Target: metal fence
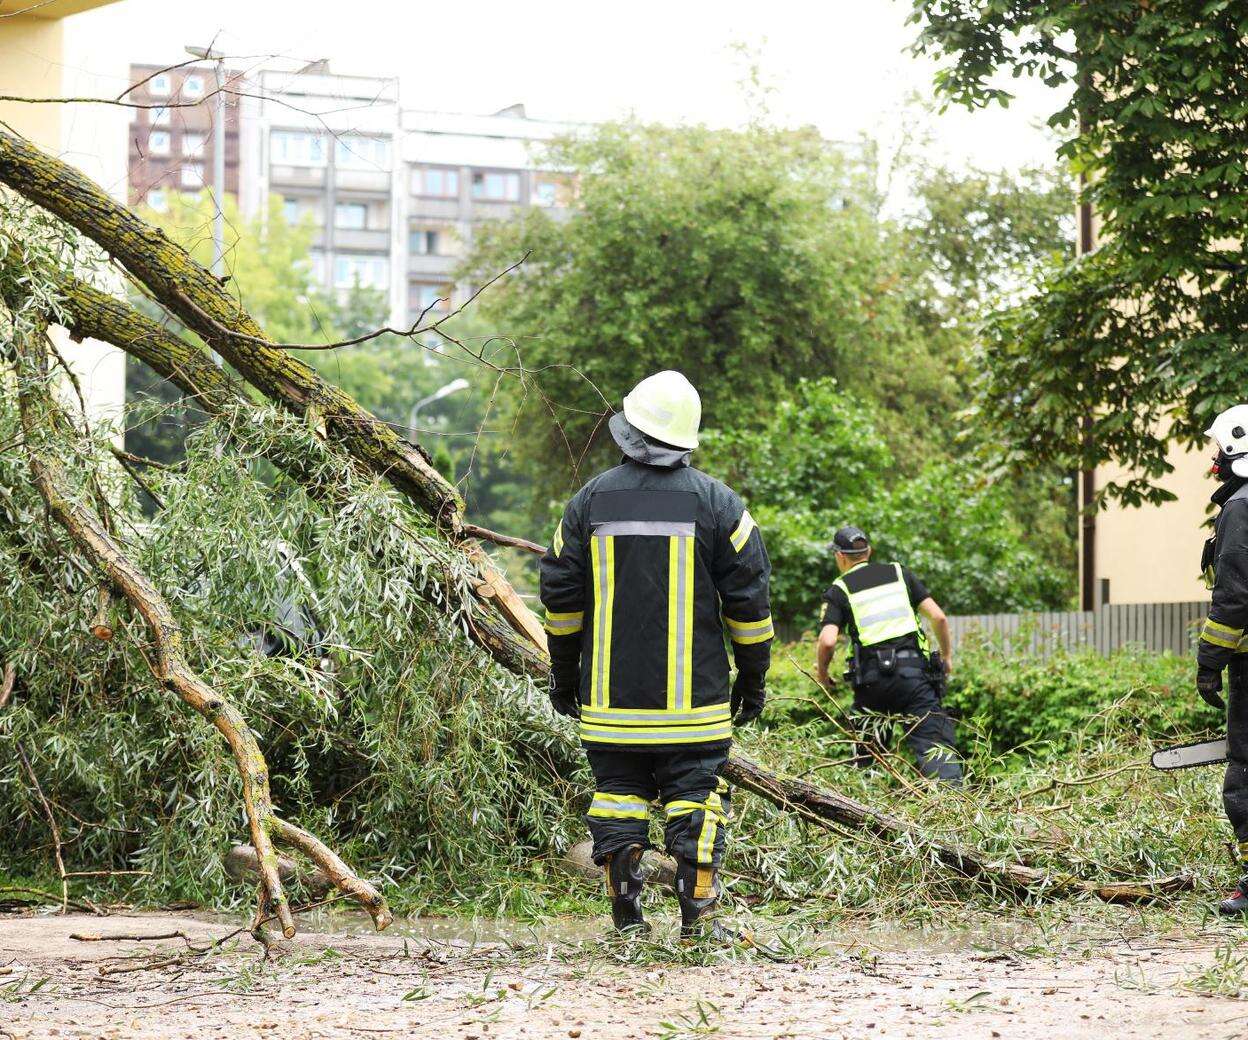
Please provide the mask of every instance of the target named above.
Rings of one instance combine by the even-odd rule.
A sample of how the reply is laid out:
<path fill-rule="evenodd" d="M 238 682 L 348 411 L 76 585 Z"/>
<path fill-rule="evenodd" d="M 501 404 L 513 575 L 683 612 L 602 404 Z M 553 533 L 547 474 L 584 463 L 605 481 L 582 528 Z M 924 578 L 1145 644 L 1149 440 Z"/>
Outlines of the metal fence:
<path fill-rule="evenodd" d="M 1051 612 L 954 616 L 949 617 L 954 648 L 969 638 L 999 640 L 1010 652 L 1028 652 L 1045 656 L 1057 650 L 1089 647 L 1104 655 L 1125 645 L 1134 644 L 1151 651 L 1171 651 L 1179 655 L 1191 652 L 1198 628 L 1208 613 L 1208 601 L 1190 602 L 1107 605 L 1092 611 Z"/>

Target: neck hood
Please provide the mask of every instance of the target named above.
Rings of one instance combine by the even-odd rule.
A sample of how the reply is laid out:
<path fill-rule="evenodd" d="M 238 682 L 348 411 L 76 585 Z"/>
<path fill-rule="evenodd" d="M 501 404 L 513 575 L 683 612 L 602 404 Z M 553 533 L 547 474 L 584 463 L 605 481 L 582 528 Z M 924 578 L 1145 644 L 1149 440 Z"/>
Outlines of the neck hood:
<path fill-rule="evenodd" d="M 690 466 L 691 450 L 665 444 L 648 436 L 629 423 L 622 412 L 613 415 L 609 421 L 609 430 L 614 440 L 626 457 L 639 463 L 660 468 L 678 468 Z"/>

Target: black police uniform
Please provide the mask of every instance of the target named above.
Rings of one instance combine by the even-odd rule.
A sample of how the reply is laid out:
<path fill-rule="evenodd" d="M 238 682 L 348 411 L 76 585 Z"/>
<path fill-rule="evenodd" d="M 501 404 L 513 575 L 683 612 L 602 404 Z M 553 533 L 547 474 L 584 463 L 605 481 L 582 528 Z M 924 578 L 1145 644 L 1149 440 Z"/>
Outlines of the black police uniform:
<path fill-rule="evenodd" d="M 963 769 L 956 756 L 954 724 L 943 708 L 940 694 L 930 669 L 920 622 L 915 617 L 913 631 L 863 647 L 850 600 L 902 580 L 912 613 L 929 594 L 925 586 L 909 569 L 899 565 L 866 562 L 847 570 L 826 592 L 823 625 L 835 625 L 853 642 L 855 666 L 850 676 L 854 691 L 853 712 L 861 739 L 855 764 L 868 765 L 873 760 L 869 748 L 886 740 L 891 727 L 868 714 L 906 716 L 906 742 L 915 755 L 922 774 L 942 780 L 961 782 Z"/>
<path fill-rule="evenodd" d="M 690 896 L 713 901 L 728 816 L 728 792 L 721 776 L 731 743 L 732 715 L 725 633 L 731 641 L 738 670 L 738 686 L 760 710 L 773 633 L 769 602 L 770 566 L 762 536 L 738 495 L 717 480 L 689 466 L 689 453 L 648 439 L 617 414 L 611 429 L 626 454 L 620 465 L 593 478 L 571 499 L 541 564 L 541 593 L 552 666 L 552 701 L 580 717 L 580 734 L 597 786 L 587 817 L 597 863 L 607 865 L 609 891 L 614 896 L 640 891 L 639 872 L 612 875 L 611 857 L 630 849 L 634 859 L 648 846 L 648 803 L 661 799 L 666 815 L 665 844 L 687 878 Z M 556 698 L 575 690 L 575 704 L 561 705 Z"/>

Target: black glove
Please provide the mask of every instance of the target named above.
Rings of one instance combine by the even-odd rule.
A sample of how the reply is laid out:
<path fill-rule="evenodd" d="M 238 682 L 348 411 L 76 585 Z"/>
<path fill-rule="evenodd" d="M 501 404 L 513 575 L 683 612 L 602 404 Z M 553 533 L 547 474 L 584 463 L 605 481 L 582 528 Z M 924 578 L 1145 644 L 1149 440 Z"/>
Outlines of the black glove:
<path fill-rule="evenodd" d="M 548 694 L 553 710 L 559 714 L 572 718 L 580 718 L 579 685 L 579 668 L 563 669 L 554 666 L 550 672 Z"/>
<path fill-rule="evenodd" d="M 1202 699 L 1212 707 L 1221 710 L 1225 710 L 1225 703 L 1220 694 L 1223 685 L 1221 671 L 1199 667 L 1196 682 L 1197 690 Z"/>
<path fill-rule="evenodd" d="M 739 671 L 733 685 L 731 693 L 730 706 L 734 723 L 739 726 L 747 724 L 760 716 L 765 704 L 765 673 L 752 673 Z"/>

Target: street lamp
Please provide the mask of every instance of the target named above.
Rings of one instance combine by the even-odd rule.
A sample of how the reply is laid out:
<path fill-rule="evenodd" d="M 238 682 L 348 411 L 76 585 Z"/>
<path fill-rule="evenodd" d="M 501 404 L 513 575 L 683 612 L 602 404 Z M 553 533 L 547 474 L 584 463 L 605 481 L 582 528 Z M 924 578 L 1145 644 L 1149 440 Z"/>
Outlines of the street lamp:
<path fill-rule="evenodd" d="M 212 272 L 219 280 L 224 276 L 224 209 L 226 189 L 225 178 L 226 110 L 224 93 L 223 54 L 210 47 L 188 46 L 184 49 L 191 57 L 214 62 L 215 75 L 213 145 L 213 168 L 212 189 L 214 202 Z M 220 366 L 223 360 L 213 351 L 213 357 Z"/>
<path fill-rule="evenodd" d="M 469 388 L 470 384 L 465 378 L 457 378 L 439 389 L 432 394 L 417 401 L 412 408 L 409 417 L 409 438 L 412 444 L 418 444 L 417 423 L 419 413 L 423 407 L 458 392 Z"/>

